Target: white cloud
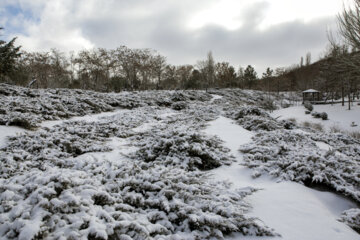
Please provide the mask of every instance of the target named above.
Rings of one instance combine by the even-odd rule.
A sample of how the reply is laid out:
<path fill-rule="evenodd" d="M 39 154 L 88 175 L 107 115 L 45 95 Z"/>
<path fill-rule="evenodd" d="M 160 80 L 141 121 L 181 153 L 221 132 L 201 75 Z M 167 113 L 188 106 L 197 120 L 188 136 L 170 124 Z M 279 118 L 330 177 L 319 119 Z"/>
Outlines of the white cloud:
<path fill-rule="evenodd" d="M 279 24 L 286 22 L 298 20 L 302 21 L 307 22 L 320 18 L 324 17 L 335 16 L 342 8 L 342 1 L 338 0 L 303 0 L 299 1 L 293 0 L 268 0 L 269 4 L 270 3 L 263 20 L 259 26 L 262 29 L 268 28 L 274 25 Z"/>
<path fill-rule="evenodd" d="M 218 25 L 223 27 L 229 30 L 233 30 L 237 29 L 241 27 L 243 23 L 240 18 L 241 12 L 244 10 L 241 10 L 248 7 L 256 1 L 248 1 L 226 0 L 220 0 L 194 14 L 188 22 L 188 27 L 195 30 L 203 27 L 207 25 Z"/>
<path fill-rule="evenodd" d="M 65 51 L 78 50 L 85 48 L 90 48 L 94 46 L 89 39 L 86 39 L 82 34 L 81 26 L 80 26 L 73 20 L 77 18 L 73 14 L 71 1 L 54 0 L 52 1 L 36 1 L 32 2 L 28 1 L 21 1 L 19 5 L 26 11 L 31 10 L 32 18 L 23 20 L 22 24 L 24 25 L 25 32 L 23 33 L 17 34 L 18 38 L 18 43 L 26 50 L 33 50 L 37 51 L 48 50 L 51 48 L 57 48 Z"/>

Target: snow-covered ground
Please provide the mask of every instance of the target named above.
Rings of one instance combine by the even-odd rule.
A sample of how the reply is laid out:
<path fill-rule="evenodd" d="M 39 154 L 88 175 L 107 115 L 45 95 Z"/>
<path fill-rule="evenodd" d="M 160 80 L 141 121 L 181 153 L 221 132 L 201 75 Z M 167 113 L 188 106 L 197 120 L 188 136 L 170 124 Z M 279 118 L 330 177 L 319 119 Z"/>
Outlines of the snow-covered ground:
<path fill-rule="evenodd" d="M 26 132 L 26 130 L 22 128 L 11 126 L 6 126 L 0 125 L 0 148 L 6 146 L 7 138 L 11 136 L 15 136 L 20 134 Z"/>
<path fill-rule="evenodd" d="M 84 121 L 91 122 L 98 121 L 103 118 L 110 117 L 115 117 L 118 115 L 116 114 L 128 112 L 130 111 L 126 109 L 118 109 L 112 112 L 104 112 L 96 114 L 90 114 L 82 116 L 76 117 L 71 118 L 66 120 L 54 120 L 44 121 L 39 125 L 42 127 L 46 127 L 50 128 L 56 125 L 61 124 L 65 122 L 78 121 Z"/>
<path fill-rule="evenodd" d="M 360 105 L 354 104 L 351 106 L 351 110 L 349 110 L 347 105 L 343 106 L 340 104 L 329 104 L 325 105 L 313 105 L 315 112 L 327 112 L 329 120 L 323 120 L 312 117 L 311 114 L 305 114 L 306 109 L 302 106 L 295 106 L 287 108 L 283 108 L 275 111 L 270 114 L 275 118 L 284 119 L 288 119 L 292 118 L 296 119 L 298 123 L 306 122 L 318 123 L 322 124 L 326 130 L 331 130 L 332 126 L 343 130 L 352 132 L 356 131 L 360 131 Z M 355 122 L 356 128 L 351 126 L 352 122 Z"/>
<path fill-rule="evenodd" d="M 234 187 L 240 188 L 249 187 L 253 187 L 261 189 L 250 196 L 246 199 L 251 203 L 253 209 L 250 214 L 263 220 L 266 225 L 275 229 L 283 237 L 276 237 L 270 239 L 309 240 L 318 240 L 322 239 L 335 240 L 349 240 L 358 239 L 359 235 L 346 225 L 337 220 L 342 212 L 347 209 L 356 207 L 356 204 L 336 194 L 314 190 L 297 183 L 291 182 L 282 182 L 278 183 L 273 179 L 268 176 L 263 176 L 259 178 L 253 179 L 251 175 L 251 170 L 241 165 L 242 161 L 242 155 L 238 150 L 239 146 L 250 142 L 253 134 L 240 126 L 235 124 L 232 120 L 224 117 L 220 117 L 211 123 L 205 131 L 207 134 L 216 135 L 222 139 L 224 143 L 236 157 L 237 162 L 229 166 L 223 166 L 211 171 L 216 179 L 226 180 L 232 183 Z M 234 239 L 241 237 L 234 235 Z"/>
<path fill-rule="evenodd" d="M 212 95 L 213 97 L 210 101 L 211 103 L 218 99 L 222 99 L 224 97 L 219 95 L 213 94 Z"/>
<path fill-rule="evenodd" d="M 351 226 L 356 230 L 358 214 L 357 204 L 360 198 L 357 155 L 360 151 L 359 142 L 351 137 L 324 133 L 296 126 L 286 121 L 277 121 L 258 107 L 264 96 L 260 91 L 245 91 L 234 89 L 205 91 L 165 91 L 112 94 L 101 94 L 77 90 L 61 90 L 59 95 L 55 90 L 35 90 L 12 87 L 12 94 L 0 96 L 5 103 L 0 110 L 0 238 L 6 239 L 29 238 L 47 239 L 62 238 L 79 239 L 93 238 L 100 239 L 280 239 L 290 240 L 310 239 L 358 239 L 359 235 L 344 223 L 339 221 L 340 215 L 349 226 L 344 210 L 348 210 L 348 216 L 354 216 Z M 332 192 L 315 190 L 304 186 L 301 182 L 314 179 L 324 183 L 334 182 L 333 190 L 353 198 L 357 203 Z M 304 155 L 293 154 L 299 150 L 309 153 Z M 30 130 L 5 125 L 19 125 Z M 6 86 L 0 85 L 3 91 L 9 90 Z M 294 165 L 292 156 L 298 157 Z M 282 236 L 269 237 L 278 234 Z"/>

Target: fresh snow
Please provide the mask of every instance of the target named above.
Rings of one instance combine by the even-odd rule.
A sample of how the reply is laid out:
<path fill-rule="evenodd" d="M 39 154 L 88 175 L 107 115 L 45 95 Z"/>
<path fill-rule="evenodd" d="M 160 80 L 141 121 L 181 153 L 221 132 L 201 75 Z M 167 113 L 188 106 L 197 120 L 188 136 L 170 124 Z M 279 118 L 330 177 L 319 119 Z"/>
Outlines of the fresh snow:
<path fill-rule="evenodd" d="M 331 130 L 332 127 L 336 127 L 342 130 L 353 132 L 356 131 L 360 131 L 360 106 L 354 103 L 349 111 L 346 103 L 344 107 L 340 104 L 328 104 L 326 105 L 313 105 L 313 112 L 326 112 L 328 115 L 328 120 L 317 119 L 309 114 L 305 114 L 306 109 L 302 106 L 295 106 L 281 109 L 273 111 L 271 114 L 272 117 L 280 119 L 288 119 L 292 118 L 296 119 L 298 123 L 302 123 L 306 121 L 314 123 L 319 123 L 323 125 L 326 130 Z M 351 126 L 352 122 L 358 125 L 355 127 Z"/>
<path fill-rule="evenodd" d="M 299 127 L 287 121 L 277 121 L 256 106 L 263 100 L 263 93 L 259 91 L 224 90 L 194 91 L 155 91 L 114 94 L 101 94 L 77 90 L 36 90 L 5 86 L 0 86 L 4 90 L 12 93 L 0 97 L 6 103 L 2 109 L 0 132 L 0 159 L 2 163 L 0 183 L 0 237 L 5 239 L 30 238 L 79 238 L 178 239 L 231 239 L 357 239 L 359 235 L 347 226 L 356 227 L 359 210 L 356 204 L 334 193 L 314 190 L 298 183 L 288 181 L 292 173 L 297 175 L 297 168 L 278 170 L 286 179 L 274 174 L 282 162 L 276 159 L 277 150 L 298 151 L 298 144 L 303 146 L 303 152 L 310 151 L 317 161 L 315 167 L 324 165 L 331 170 L 324 173 L 331 177 L 350 177 L 348 181 L 337 184 L 334 188 L 342 194 L 357 197 L 357 154 L 360 150 L 355 139 L 339 134 L 330 134 Z M 287 98 L 274 98 L 277 107 L 288 102 Z M 33 130 L 19 136 L 25 130 L 7 125 L 18 125 Z M 292 165 L 293 158 L 289 154 L 283 163 Z M 326 165 L 328 160 L 335 159 L 338 167 Z M 298 163 L 311 167 L 311 163 L 301 158 Z M 57 120 L 68 116 L 78 116 L 65 120 Z M 277 233 L 283 237 L 269 238 Z M 260 157 L 251 161 L 253 154 Z"/>
<path fill-rule="evenodd" d="M 27 130 L 24 129 L 19 127 L 9 126 L 0 125 L 0 148 L 1 148 L 6 146 L 7 138 L 11 136 L 15 136 L 15 135 L 23 133 L 27 131 Z"/>
<path fill-rule="evenodd" d="M 358 239 L 359 235 L 349 227 L 337 220 L 342 212 L 347 209 L 357 207 L 354 203 L 336 194 L 327 192 L 323 192 L 308 188 L 298 183 L 292 182 L 283 182 L 277 183 L 276 180 L 268 176 L 264 176 L 254 179 L 251 177 L 252 170 L 240 165 L 242 161 L 242 155 L 238 150 L 239 146 L 250 142 L 253 134 L 235 123 L 230 119 L 224 117 L 220 117 L 216 120 L 211 122 L 205 131 L 208 135 L 217 135 L 231 151 L 238 161 L 230 166 L 222 166 L 212 171 L 214 178 L 220 180 L 226 180 L 233 184 L 233 187 L 238 188 L 254 187 L 260 190 L 247 197 L 253 208 L 251 216 L 260 218 L 268 226 L 274 228 L 277 233 L 281 234 L 282 237 L 269 238 L 271 239 L 308 240 L 317 240 L 321 239 L 334 240 L 349 240 Z M 234 234 L 232 239 L 240 238 L 245 239 L 256 239 L 253 237 L 245 237 Z M 318 142 L 320 148 L 325 148 L 327 144 Z"/>
<path fill-rule="evenodd" d="M 211 98 L 210 103 L 214 102 L 215 100 L 223 98 L 223 96 L 215 94 L 212 94 L 212 100 Z"/>
<path fill-rule="evenodd" d="M 315 141 L 315 143 L 317 146 L 319 148 L 326 151 L 332 150 L 333 148 L 329 145 L 323 142 L 319 141 Z"/>
<path fill-rule="evenodd" d="M 128 112 L 130 111 L 127 109 L 117 109 L 116 111 L 110 112 L 104 112 L 96 114 L 90 114 L 83 116 L 76 117 L 70 118 L 66 120 L 54 120 L 44 121 L 39 125 L 42 127 L 46 127 L 50 128 L 56 125 L 62 124 L 64 122 L 80 121 L 84 121 L 89 122 L 98 121 L 104 118 L 109 117 L 116 117 L 118 114 Z"/>

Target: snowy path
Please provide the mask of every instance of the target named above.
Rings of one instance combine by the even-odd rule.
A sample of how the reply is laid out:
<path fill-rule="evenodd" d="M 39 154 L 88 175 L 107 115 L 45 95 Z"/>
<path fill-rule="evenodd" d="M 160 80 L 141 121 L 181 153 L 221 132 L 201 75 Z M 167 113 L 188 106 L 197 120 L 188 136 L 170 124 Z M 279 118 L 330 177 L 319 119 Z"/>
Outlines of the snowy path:
<path fill-rule="evenodd" d="M 234 188 L 250 186 L 263 189 L 249 196 L 247 199 L 253 207 L 250 215 L 262 219 L 267 226 L 275 229 L 275 231 L 283 236 L 270 239 L 305 240 L 320 240 L 324 239 L 331 240 L 350 240 L 359 239 L 359 235 L 346 225 L 336 220 L 342 211 L 355 207 L 355 204 L 333 193 L 316 191 L 294 182 L 284 182 L 278 183 L 269 177 L 265 176 L 255 179 L 251 177 L 252 170 L 240 165 L 243 156 L 237 150 L 240 145 L 250 142 L 253 134 L 240 126 L 233 123 L 232 120 L 224 117 L 220 117 L 211 123 L 205 131 L 208 135 L 217 135 L 231 151 L 238 161 L 231 166 L 223 166 L 212 171 L 215 179 L 222 180 L 226 180 L 232 183 Z M 265 239 L 261 237 L 258 238 L 241 236 L 242 239 Z M 240 236 L 233 235 L 232 239 L 240 238 Z"/>

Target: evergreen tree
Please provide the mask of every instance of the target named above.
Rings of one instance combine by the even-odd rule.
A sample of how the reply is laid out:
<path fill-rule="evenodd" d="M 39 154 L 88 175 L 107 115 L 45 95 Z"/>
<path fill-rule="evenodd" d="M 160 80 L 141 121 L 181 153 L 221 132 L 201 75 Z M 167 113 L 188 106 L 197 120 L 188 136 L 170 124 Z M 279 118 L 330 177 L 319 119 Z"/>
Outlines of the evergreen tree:
<path fill-rule="evenodd" d="M 1 79 L 5 76 L 7 76 L 14 70 L 16 61 L 17 58 L 20 57 L 20 46 L 16 47 L 14 45 L 16 38 L 13 38 L 11 41 L 7 42 L 3 40 L 0 40 L 0 79 Z M 4 28 L 0 27 L 0 31 Z"/>
<path fill-rule="evenodd" d="M 254 84 L 256 79 L 257 79 L 257 74 L 254 68 L 250 65 L 248 65 L 244 72 L 244 80 L 248 88 L 250 89 L 252 88 Z"/>

